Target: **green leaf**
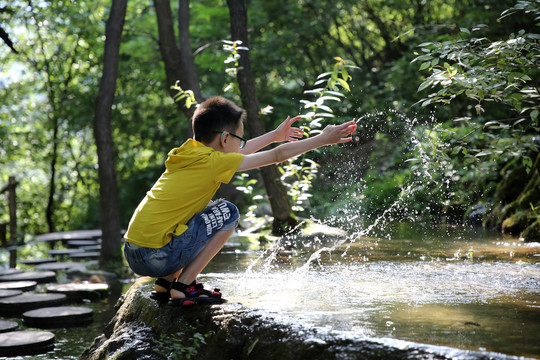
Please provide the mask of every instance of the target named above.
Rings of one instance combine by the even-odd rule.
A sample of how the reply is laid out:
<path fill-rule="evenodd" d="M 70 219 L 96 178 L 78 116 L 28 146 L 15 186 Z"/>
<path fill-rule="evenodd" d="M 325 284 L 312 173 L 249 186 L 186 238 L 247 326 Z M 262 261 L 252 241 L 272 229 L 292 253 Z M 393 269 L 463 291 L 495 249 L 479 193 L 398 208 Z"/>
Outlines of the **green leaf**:
<path fill-rule="evenodd" d="M 539 110 L 534 109 L 536 110 L 531 111 L 530 116 L 532 120 L 537 121 L 538 119 L 539 114 Z"/>
<path fill-rule="evenodd" d="M 350 88 L 348 82 L 340 78 L 337 79 L 337 80 L 341 85 L 342 87 L 348 91 L 350 91 Z"/>
<path fill-rule="evenodd" d="M 424 81 L 419 87 L 417 91 L 419 92 L 427 88 L 432 82 L 432 81 L 428 79 L 429 80 Z"/>
<path fill-rule="evenodd" d="M 431 62 L 427 61 L 429 62 L 426 62 L 422 63 L 419 69 L 420 70 L 424 70 L 431 67 Z"/>

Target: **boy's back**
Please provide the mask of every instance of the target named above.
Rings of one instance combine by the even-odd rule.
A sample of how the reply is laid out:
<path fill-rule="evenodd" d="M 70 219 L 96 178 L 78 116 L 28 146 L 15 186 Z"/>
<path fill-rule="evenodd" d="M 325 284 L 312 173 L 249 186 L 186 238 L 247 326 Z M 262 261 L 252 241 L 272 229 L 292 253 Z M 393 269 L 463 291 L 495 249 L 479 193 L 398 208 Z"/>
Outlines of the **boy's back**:
<path fill-rule="evenodd" d="M 160 248 L 169 242 L 172 237 L 177 236 L 185 231 L 187 222 L 197 213 L 206 207 L 218 189 L 221 183 L 229 183 L 244 156 L 238 153 L 225 153 L 217 151 L 190 138 L 181 147 L 173 149 L 169 152 L 165 171 L 140 203 L 131 220 L 125 237 L 128 242 L 140 246 L 155 248 Z"/>

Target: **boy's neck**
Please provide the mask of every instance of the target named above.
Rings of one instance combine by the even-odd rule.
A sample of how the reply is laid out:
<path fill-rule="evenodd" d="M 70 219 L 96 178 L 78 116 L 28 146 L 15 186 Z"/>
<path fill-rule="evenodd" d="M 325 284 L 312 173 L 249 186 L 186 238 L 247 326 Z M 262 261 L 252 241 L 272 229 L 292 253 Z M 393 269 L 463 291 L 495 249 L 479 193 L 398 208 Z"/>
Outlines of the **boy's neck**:
<path fill-rule="evenodd" d="M 204 145 L 213 149 L 217 151 L 223 151 L 223 150 L 219 141 L 218 142 L 219 137 L 218 137 L 213 141 L 209 143 L 201 141 L 200 142 Z"/>

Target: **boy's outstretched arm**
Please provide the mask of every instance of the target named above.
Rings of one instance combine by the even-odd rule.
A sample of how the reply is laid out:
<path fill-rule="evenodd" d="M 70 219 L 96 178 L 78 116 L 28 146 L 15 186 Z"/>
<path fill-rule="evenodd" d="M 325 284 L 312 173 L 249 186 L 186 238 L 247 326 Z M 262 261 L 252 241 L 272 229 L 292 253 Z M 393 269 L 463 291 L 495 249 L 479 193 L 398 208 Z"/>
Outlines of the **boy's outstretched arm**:
<path fill-rule="evenodd" d="M 239 152 L 246 155 L 251 154 L 267 146 L 272 143 L 287 141 L 296 141 L 302 138 L 304 131 L 291 125 L 302 117 L 298 116 L 293 118 L 287 117 L 288 118 L 275 129 L 254 139 L 250 139 L 246 144 L 246 146 Z"/>
<path fill-rule="evenodd" d="M 283 144 L 273 149 L 246 155 L 240 165 L 237 171 L 243 171 L 282 162 L 293 157 L 323 146 L 339 143 L 343 143 L 353 140 L 349 135 L 355 131 L 357 127 L 355 121 L 350 121 L 339 125 L 328 125 L 319 135 L 306 139 L 294 142 Z"/>

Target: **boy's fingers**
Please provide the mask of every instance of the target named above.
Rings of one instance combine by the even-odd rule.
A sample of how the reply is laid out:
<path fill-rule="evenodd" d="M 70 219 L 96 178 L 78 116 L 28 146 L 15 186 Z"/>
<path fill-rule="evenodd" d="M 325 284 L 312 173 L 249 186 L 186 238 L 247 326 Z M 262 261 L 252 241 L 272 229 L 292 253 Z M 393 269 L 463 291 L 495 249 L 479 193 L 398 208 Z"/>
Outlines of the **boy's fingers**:
<path fill-rule="evenodd" d="M 288 117 L 287 120 L 288 122 L 289 120 L 291 125 L 292 124 L 296 121 L 302 118 L 301 116 L 297 116 L 293 118 Z"/>

